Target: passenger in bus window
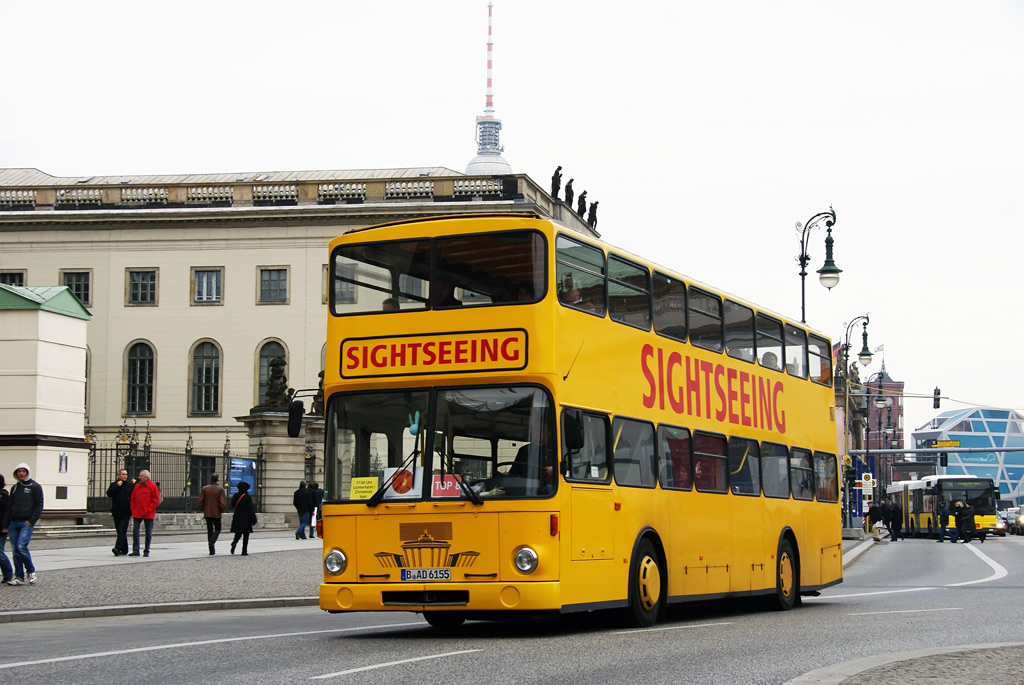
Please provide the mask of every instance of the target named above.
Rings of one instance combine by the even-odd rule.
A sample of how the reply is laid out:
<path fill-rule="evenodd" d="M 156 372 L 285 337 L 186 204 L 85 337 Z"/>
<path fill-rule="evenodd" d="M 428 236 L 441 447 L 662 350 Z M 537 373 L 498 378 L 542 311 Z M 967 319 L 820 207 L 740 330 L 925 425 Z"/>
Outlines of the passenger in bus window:
<path fill-rule="evenodd" d="M 400 306 L 398 300 L 395 298 L 390 298 L 390 297 L 382 301 L 382 311 L 387 312 L 391 312 L 400 311 Z"/>
<path fill-rule="evenodd" d="M 516 296 L 516 301 L 521 302 L 532 302 L 534 299 L 533 287 L 528 283 L 523 283 L 518 286 Z"/>
<path fill-rule="evenodd" d="M 448 278 L 441 277 L 434 281 L 435 296 L 434 301 L 436 307 L 461 307 L 463 303 L 455 297 L 454 290 L 454 286 Z"/>
<path fill-rule="evenodd" d="M 761 365 L 764 367 L 779 371 L 782 368 L 779 366 L 778 357 L 774 352 L 768 351 L 763 354 L 761 360 Z"/>
<path fill-rule="evenodd" d="M 558 296 L 560 301 L 567 304 L 577 304 L 580 300 L 580 290 L 574 286 L 574 279 L 571 273 L 566 273 L 559 288 Z"/>

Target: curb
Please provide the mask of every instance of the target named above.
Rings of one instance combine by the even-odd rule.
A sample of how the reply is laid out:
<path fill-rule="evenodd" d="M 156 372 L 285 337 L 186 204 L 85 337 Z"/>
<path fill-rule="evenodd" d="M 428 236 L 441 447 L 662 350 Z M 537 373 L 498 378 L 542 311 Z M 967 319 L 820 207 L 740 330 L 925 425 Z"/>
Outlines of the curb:
<path fill-rule="evenodd" d="M 279 598 L 260 598 L 233 600 L 214 600 L 138 605 L 87 607 L 14 611 L 0 612 L 0 624 L 33 621 L 134 615 L 219 610 L 319 606 L 318 597 L 281 597 Z"/>

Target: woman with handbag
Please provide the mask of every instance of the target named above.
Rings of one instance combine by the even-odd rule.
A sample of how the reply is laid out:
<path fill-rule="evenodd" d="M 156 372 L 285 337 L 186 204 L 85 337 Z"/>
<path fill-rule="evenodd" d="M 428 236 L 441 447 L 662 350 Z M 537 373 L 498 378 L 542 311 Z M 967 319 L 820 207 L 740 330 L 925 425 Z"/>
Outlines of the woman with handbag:
<path fill-rule="evenodd" d="M 241 555 L 248 555 L 247 548 L 250 535 L 253 531 L 253 527 L 257 522 L 254 500 L 248 492 L 250 486 L 248 482 L 242 481 L 237 486 L 238 490 L 232 498 L 231 505 L 234 511 L 230 530 L 235 534 L 230 549 L 231 554 L 235 554 L 236 546 L 240 538 L 242 539 L 242 550 Z"/>

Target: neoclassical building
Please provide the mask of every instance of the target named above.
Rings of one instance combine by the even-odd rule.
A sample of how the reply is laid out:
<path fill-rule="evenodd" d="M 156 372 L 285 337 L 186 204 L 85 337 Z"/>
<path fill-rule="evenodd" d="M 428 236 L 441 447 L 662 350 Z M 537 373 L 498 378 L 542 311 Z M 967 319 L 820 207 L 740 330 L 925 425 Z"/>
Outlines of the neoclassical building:
<path fill-rule="evenodd" d="M 153 444 L 183 444 L 191 434 L 196 448 L 221 449 L 229 436 L 244 445 L 245 428 L 236 420 L 264 399 L 271 359 L 284 356 L 289 387 L 316 388 L 324 357 L 326 320 L 328 241 L 351 229 L 412 217 L 483 212 L 530 212 L 588 228 L 576 214 L 524 174 L 469 176 L 442 167 L 427 168 L 155 176 L 59 178 L 34 169 L 0 169 L 0 283 L 22 286 L 68 286 L 92 314 L 87 330 L 86 424 L 100 442 L 112 439 L 122 427 L 151 433 Z"/>

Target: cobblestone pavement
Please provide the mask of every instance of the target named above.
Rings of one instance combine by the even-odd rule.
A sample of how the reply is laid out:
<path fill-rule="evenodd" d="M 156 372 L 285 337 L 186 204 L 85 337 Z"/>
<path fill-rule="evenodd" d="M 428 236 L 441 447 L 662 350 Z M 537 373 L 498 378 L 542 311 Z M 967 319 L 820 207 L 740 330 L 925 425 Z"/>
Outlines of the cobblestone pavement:
<path fill-rule="evenodd" d="M 39 577 L 37 585 L 10 586 L 0 585 L 0 623 L 10 619 L 19 612 L 104 606 L 108 615 L 113 607 L 128 608 L 155 604 L 277 598 L 302 598 L 306 603 L 314 604 L 321 578 L 320 567 L 321 545 L 319 540 L 296 540 L 291 532 L 260 532 L 251 535 L 249 556 L 229 555 L 231 536 L 221 536 L 215 557 L 208 555 L 205 534 L 175 535 L 154 535 L 150 558 L 114 557 L 110 550 L 113 541 L 97 538 L 32 540 L 30 547 Z M 60 617 L 59 612 L 47 612 L 42 617 Z M 17 620 L 30 618 L 21 614 Z"/>

